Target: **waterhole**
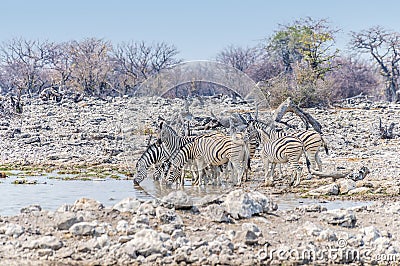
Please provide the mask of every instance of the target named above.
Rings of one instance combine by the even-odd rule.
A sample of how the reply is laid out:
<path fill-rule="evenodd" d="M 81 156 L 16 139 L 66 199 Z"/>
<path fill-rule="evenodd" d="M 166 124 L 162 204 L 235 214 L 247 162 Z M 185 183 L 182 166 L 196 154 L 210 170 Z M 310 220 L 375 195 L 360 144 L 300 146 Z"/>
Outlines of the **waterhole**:
<path fill-rule="evenodd" d="M 73 204 L 76 200 L 84 197 L 94 199 L 100 202 L 107 207 L 112 206 L 124 198 L 131 197 L 143 200 L 150 200 L 156 198 L 161 199 L 173 190 L 162 188 L 157 183 L 149 179 L 144 180 L 141 184 L 142 188 L 134 187 L 132 181 L 122 177 L 121 179 L 107 178 L 87 180 L 79 180 L 73 179 L 74 175 L 66 175 L 54 173 L 41 174 L 40 176 L 25 176 L 21 178 L 20 171 L 12 171 L 8 178 L 1 179 L 0 215 L 5 216 L 15 215 L 19 213 L 22 208 L 35 204 L 39 205 L 46 210 L 54 211 L 64 204 Z M 282 195 L 269 195 L 277 203 L 280 210 L 290 209 L 298 207 L 302 205 L 320 204 L 328 209 L 348 208 L 350 207 L 370 205 L 373 202 L 347 200 L 323 201 L 316 199 L 302 198 L 294 194 L 286 194 Z M 193 200 L 194 204 L 202 203 L 216 199 L 233 189 L 217 186 L 209 186 L 201 188 L 189 186 L 185 186 L 183 189 Z"/>

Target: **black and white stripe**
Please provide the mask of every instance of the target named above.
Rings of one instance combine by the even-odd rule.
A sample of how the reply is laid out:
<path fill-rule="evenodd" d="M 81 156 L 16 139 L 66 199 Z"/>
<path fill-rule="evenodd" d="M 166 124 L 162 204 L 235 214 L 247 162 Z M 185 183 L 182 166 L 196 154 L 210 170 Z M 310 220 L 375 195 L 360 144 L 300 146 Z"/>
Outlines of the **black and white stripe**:
<path fill-rule="evenodd" d="M 264 164 L 265 170 L 265 181 L 266 183 L 270 182 L 273 183 L 273 175 L 274 169 L 276 164 L 289 163 L 289 167 L 292 171 L 291 180 L 290 184 L 296 186 L 300 183 L 300 179 L 302 168 L 299 162 L 301 156 L 304 154 L 306 158 L 306 161 L 309 173 L 311 173 L 310 166 L 310 162 L 306 155 L 302 141 L 296 137 L 292 136 L 285 136 L 275 139 L 270 139 L 264 131 L 258 130 L 261 136 L 262 140 L 262 149 L 261 153 Z M 270 174 L 269 171 L 269 166 L 270 162 L 272 164 Z M 269 180 L 268 177 L 268 172 L 269 174 Z"/>
<path fill-rule="evenodd" d="M 154 179 L 158 179 L 160 175 L 160 172 L 162 168 L 159 164 L 167 160 L 169 156 L 168 152 L 167 152 L 163 146 L 158 144 L 159 143 L 155 143 L 147 147 L 147 148 L 138 160 L 136 164 L 136 168 L 137 172 L 133 183 L 138 184 L 144 180 L 147 176 L 147 170 L 150 166 L 154 164 L 158 164 L 158 165 L 154 174 Z"/>
<path fill-rule="evenodd" d="M 327 155 L 329 154 L 327 145 L 321 134 L 313 130 L 306 130 L 293 134 L 303 142 L 304 148 L 307 154 L 311 164 L 311 168 L 317 170 L 322 171 L 322 161 L 319 155 L 319 151 L 321 147 L 323 147 Z M 274 127 L 262 122 L 258 121 L 253 121 L 252 123 L 254 127 L 258 130 L 262 130 L 266 135 L 270 139 L 274 140 L 288 135 L 286 132 L 281 129 L 277 129 Z"/>
<path fill-rule="evenodd" d="M 229 162 L 231 163 L 234 174 L 234 180 L 240 185 L 246 166 L 247 168 L 249 154 L 249 150 L 244 141 L 238 140 L 233 140 L 232 137 L 216 133 L 218 134 L 204 135 L 185 145 L 171 156 L 170 161 L 171 168 L 165 180 L 167 184 L 171 184 L 177 181 L 181 173 L 183 166 L 190 160 L 196 160 L 198 167 L 203 169 L 209 165 L 215 166 L 219 166 Z"/>

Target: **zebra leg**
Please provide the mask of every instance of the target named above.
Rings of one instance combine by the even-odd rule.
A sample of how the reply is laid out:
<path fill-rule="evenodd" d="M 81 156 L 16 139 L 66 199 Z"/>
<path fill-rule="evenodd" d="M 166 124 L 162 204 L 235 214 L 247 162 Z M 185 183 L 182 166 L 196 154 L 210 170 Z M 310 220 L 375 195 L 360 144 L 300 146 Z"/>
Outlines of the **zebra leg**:
<path fill-rule="evenodd" d="M 310 162 L 310 166 L 312 170 L 313 169 L 317 170 L 317 153 L 313 154 L 310 154 L 309 150 L 308 152 L 307 150 L 305 155 L 309 158 Z M 319 165 L 318 166 L 319 168 Z"/>
<path fill-rule="evenodd" d="M 315 160 L 318 166 L 318 170 L 322 172 L 322 161 L 319 155 L 319 154 L 318 150 L 315 154 Z"/>
<path fill-rule="evenodd" d="M 184 186 L 185 182 L 185 171 L 181 171 L 180 179 L 178 181 L 179 186 L 182 187 Z"/>
<path fill-rule="evenodd" d="M 282 163 L 280 163 L 278 164 L 279 170 L 279 178 L 282 179 L 283 178 Z"/>
<path fill-rule="evenodd" d="M 235 173 L 234 176 L 235 174 L 236 180 L 235 178 L 236 182 L 236 186 L 241 186 L 243 177 L 244 175 L 244 168 L 242 164 L 237 164 L 239 165 L 231 164 L 233 165 L 233 169 Z"/>
<path fill-rule="evenodd" d="M 290 184 L 288 185 L 295 187 L 299 185 L 300 183 L 300 179 L 302 171 L 302 168 L 300 164 L 298 163 L 294 163 L 290 165 L 291 173 L 291 177 Z"/>
<path fill-rule="evenodd" d="M 153 174 L 153 180 L 156 181 L 160 180 L 163 177 L 164 173 L 164 166 L 162 163 L 161 165 L 157 165 Z"/>
<path fill-rule="evenodd" d="M 275 181 L 274 180 L 274 176 L 275 168 L 277 164 L 278 163 L 273 163 L 273 161 L 271 164 L 270 177 L 271 182 Z M 279 168 L 280 166 L 282 164 L 279 164 Z"/>
<path fill-rule="evenodd" d="M 264 177 L 266 183 L 268 179 L 269 167 L 269 161 L 263 153 L 262 154 L 262 159 L 264 167 Z"/>
<path fill-rule="evenodd" d="M 297 170 L 295 165 L 291 165 L 290 168 L 291 170 L 290 181 L 289 185 L 292 186 L 294 185 L 295 181 L 295 180 L 297 177 Z"/>
<path fill-rule="evenodd" d="M 269 167 L 270 161 L 267 159 L 264 164 L 265 166 L 265 186 L 273 186 L 274 184 L 273 173 L 274 163 L 271 163 L 271 171 L 269 171 Z"/>
<path fill-rule="evenodd" d="M 296 177 L 296 181 L 293 185 L 293 187 L 295 187 L 299 185 L 300 183 L 300 179 L 302 171 L 302 168 L 299 164 L 295 169 Z"/>

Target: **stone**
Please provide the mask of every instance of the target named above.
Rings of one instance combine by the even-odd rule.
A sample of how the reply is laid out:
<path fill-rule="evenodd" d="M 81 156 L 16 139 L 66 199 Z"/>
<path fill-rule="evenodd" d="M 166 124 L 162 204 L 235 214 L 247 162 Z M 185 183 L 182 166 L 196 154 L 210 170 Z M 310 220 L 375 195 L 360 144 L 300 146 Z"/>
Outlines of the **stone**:
<path fill-rule="evenodd" d="M 371 190 L 371 188 L 365 187 L 358 187 L 348 192 L 348 195 L 361 194 L 369 193 Z"/>
<path fill-rule="evenodd" d="M 325 229 L 320 231 L 318 236 L 317 239 L 317 240 L 322 241 L 337 241 L 338 239 L 338 238 L 333 230 L 329 229 Z"/>
<path fill-rule="evenodd" d="M 128 232 L 129 227 L 129 223 L 125 220 L 121 220 L 119 221 L 118 222 L 116 228 L 117 232 L 124 233 Z"/>
<path fill-rule="evenodd" d="M 309 221 L 307 221 L 303 224 L 302 229 L 303 230 L 304 230 L 308 236 L 319 236 L 322 230 L 323 229 L 319 227 L 315 224 Z"/>
<path fill-rule="evenodd" d="M 246 244 L 247 245 L 253 245 L 258 243 L 259 237 L 255 232 L 248 230 L 244 230 L 246 231 L 241 231 L 236 234 L 235 239 L 237 241 L 239 241 Z"/>
<path fill-rule="evenodd" d="M 367 226 L 369 227 L 364 227 L 360 229 L 360 231 L 363 235 L 363 240 L 366 242 L 370 242 L 374 241 L 382 236 L 382 235 L 378 229 L 376 227 L 372 226 Z"/>
<path fill-rule="evenodd" d="M 352 190 L 356 188 L 357 185 L 355 180 L 350 179 L 344 179 L 339 182 L 339 190 L 340 194 L 345 194 Z"/>
<path fill-rule="evenodd" d="M 181 229 L 176 229 L 176 231 L 175 229 L 171 235 L 171 239 L 173 240 L 176 240 L 181 237 L 185 237 L 186 236 L 183 230 Z"/>
<path fill-rule="evenodd" d="M 193 204 L 193 200 L 192 199 L 188 194 L 181 190 L 177 190 L 172 192 L 162 198 L 161 201 L 165 206 L 170 208 L 174 207 L 176 209 L 188 209 L 192 208 Z"/>
<path fill-rule="evenodd" d="M 307 212 L 319 212 L 317 213 L 328 210 L 326 209 L 328 208 L 321 206 L 323 205 L 317 204 L 312 204 L 308 205 L 304 205 L 296 208 L 295 210 Z"/>
<path fill-rule="evenodd" d="M 78 211 L 96 211 L 100 210 L 104 208 L 103 204 L 93 199 L 83 198 L 76 200 L 72 207 L 71 206 L 71 211 L 77 212 Z"/>
<path fill-rule="evenodd" d="M 39 136 L 36 136 L 28 138 L 25 140 L 25 144 L 32 144 L 40 142 L 41 140 Z"/>
<path fill-rule="evenodd" d="M 143 202 L 139 207 L 136 212 L 138 216 L 139 215 L 146 215 L 155 216 L 156 214 L 154 205 L 150 202 Z"/>
<path fill-rule="evenodd" d="M 55 252 L 51 249 L 39 249 L 38 252 L 38 256 L 41 257 L 48 256 L 52 256 L 54 253 Z"/>
<path fill-rule="evenodd" d="M 262 235 L 262 233 L 257 225 L 253 223 L 243 223 L 242 226 L 242 231 L 251 231 L 255 233 L 258 237 L 261 237 Z"/>
<path fill-rule="evenodd" d="M 152 229 L 143 229 L 135 234 L 133 239 L 126 243 L 124 248 L 126 253 L 132 257 L 135 257 L 141 255 L 147 257 L 153 254 L 165 254 L 167 250 L 166 250 L 163 242 L 158 232 Z"/>
<path fill-rule="evenodd" d="M 86 243 L 89 250 L 98 249 L 102 249 L 100 248 L 106 247 L 110 245 L 110 241 L 108 236 L 106 235 L 108 234 L 103 234 L 103 235 L 91 239 L 87 242 Z"/>
<path fill-rule="evenodd" d="M 176 229 L 180 229 L 182 228 L 182 224 L 178 224 L 174 223 L 175 224 L 164 224 L 160 225 L 161 231 L 164 233 L 171 235 Z"/>
<path fill-rule="evenodd" d="M 396 185 L 390 185 L 392 186 L 388 186 L 386 189 L 386 194 L 396 196 L 400 194 L 400 186 Z"/>
<path fill-rule="evenodd" d="M 0 234 L 4 234 L 8 236 L 10 236 L 14 238 L 18 238 L 20 236 L 25 232 L 25 228 L 22 226 L 18 224 L 10 223 L 8 223 L 0 227 Z"/>
<path fill-rule="evenodd" d="M 258 192 L 245 192 L 241 189 L 239 189 L 231 192 L 227 195 L 225 200 L 222 205 L 232 218 L 236 219 L 245 218 L 249 218 L 255 214 L 271 212 L 277 209 L 277 205 L 264 195 Z"/>
<path fill-rule="evenodd" d="M 34 204 L 36 205 L 31 205 L 27 207 L 21 209 L 20 211 L 21 213 L 25 213 L 40 212 L 42 209 L 40 205 L 38 205 Z"/>
<path fill-rule="evenodd" d="M 96 225 L 95 223 L 83 222 L 73 224 L 69 229 L 69 232 L 74 235 L 81 236 L 88 236 L 93 235 L 95 231 Z"/>
<path fill-rule="evenodd" d="M 357 219 L 353 211 L 349 210 L 328 210 L 330 211 L 322 212 L 321 215 L 321 220 L 328 223 L 329 224 L 336 225 L 344 227 L 352 228 L 355 227 Z"/>
<path fill-rule="evenodd" d="M 142 224 L 149 225 L 149 217 L 146 215 L 138 215 L 134 216 L 131 220 L 131 223 L 134 224 Z"/>
<path fill-rule="evenodd" d="M 160 206 L 156 208 L 156 218 L 162 223 L 177 223 L 181 224 L 182 223 L 182 219 L 180 218 L 178 214 L 176 214 L 174 210 Z"/>
<path fill-rule="evenodd" d="M 203 209 L 201 212 L 202 215 L 207 219 L 214 222 L 230 222 L 231 219 L 228 217 L 228 213 L 226 211 L 224 207 L 218 204 L 211 204 Z"/>
<path fill-rule="evenodd" d="M 58 230 L 69 230 L 70 227 L 75 224 L 83 221 L 83 217 L 80 216 L 79 218 L 76 214 L 77 213 L 67 212 L 56 212 L 56 215 L 54 216 L 55 226 Z"/>
<path fill-rule="evenodd" d="M 313 196 L 332 195 L 338 195 L 339 193 L 339 186 L 336 184 L 335 183 L 331 184 L 325 185 L 309 191 L 304 195 L 308 196 Z"/>
<path fill-rule="evenodd" d="M 113 209 L 122 212 L 128 212 L 135 213 L 139 207 L 141 203 L 140 201 L 134 198 L 131 198 L 129 197 L 122 200 L 113 206 Z"/>
<path fill-rule="evenodd" d="M 57 238 L 53 236 L 44 236 L 37 239 L 35 239 L 28 241 L 24 244 L 24 248 L 33 249 L 44 249 L 57 250 L 63 247 L 63 242 Z"/>

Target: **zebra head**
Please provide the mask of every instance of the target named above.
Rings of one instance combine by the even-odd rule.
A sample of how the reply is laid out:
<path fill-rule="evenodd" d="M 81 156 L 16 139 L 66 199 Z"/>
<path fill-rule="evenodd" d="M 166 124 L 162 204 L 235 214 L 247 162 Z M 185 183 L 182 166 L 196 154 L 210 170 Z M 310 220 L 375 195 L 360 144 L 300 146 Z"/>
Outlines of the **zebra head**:
<path fill-rule="evenodd" d="M 175 137 L 178 136 L 178 135 L 174 129 L 166 123 L 164 121 L 160 123 L 160 128 L 159 135 L 158 139 L 162 142 L 164 142 L 171 139 L 171 137 Z"/>
<path fill-rule="evenodd" d="M 137 172 L 133 180 L 134 184 L 139 185 L 139 183 L 143 181 L 147 176 L 147 167 L 141 163 L 138 162 L 136 166 Z"/>

